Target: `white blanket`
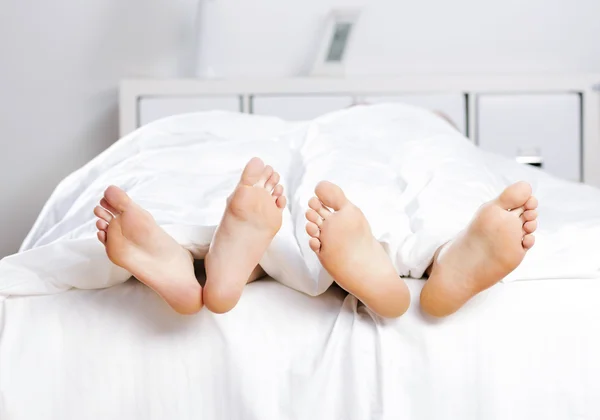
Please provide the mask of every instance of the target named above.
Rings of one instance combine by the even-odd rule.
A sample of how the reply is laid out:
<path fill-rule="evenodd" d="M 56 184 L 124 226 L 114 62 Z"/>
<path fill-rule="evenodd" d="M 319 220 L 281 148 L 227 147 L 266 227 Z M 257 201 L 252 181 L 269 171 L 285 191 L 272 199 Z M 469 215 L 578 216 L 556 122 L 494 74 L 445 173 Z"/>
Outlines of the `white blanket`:
<path fill-rule="evenodd" d="M 427 111 L 403 105 L 383 105 L 343 110 L 307 123 L 289 124 L 278 119 L 225 113 L 190 114 L 160 121 L 138 130 L 120 141 L 60 184 L 46 205 L 22 247 L 23 252 L 0 261 L 0 294 L 4 296 L 56 293 L 71 288 L 101 288 L 124 282 L 130 275 L 111 265 L 95 237 L 93 209 L 109 183 L 123 188 L 181 243 L 191 248 L 206 250 L 224 208 L 226 196 L 231 192 L 245 163 L 253 156 L 259 156 L 281 172 L 290 203 L 284 214 L 283 226 L 260 263 L 267 273 L 284 284 L 310 295 L 322 294 L 333 282 L 308 247 L 304 216 L 308 201 L 318 181 L 325 179 L 341 184 L 350 199 L 364 211 L 378 240 L 384 244 L 401 275 L 420 277 L 429 264 L 436 249 L 465 227 L 478 206 L 496 196 L 510 183 L 520 180 L 530 181 L 540 202 L 540 226 L 537 243 L 524 262 L 507 280 L 597 277 L 600 261 L 596 256 L 600 246 L 600 192 L 594 188 L 560 181 L 531 168 L 480 151 L 445 122 Z"/>
<path fill-rule="evenodd" d="M 397 105 L 353 108 L 309 122 L 292 125 L 276 119 L 219 113 L 188 115 L 157 122 L 130 135 L 59 184 L 22 247 L 23 252 L 0 261 L 0 419 L 191 419 L 195 418 L 326 419 L 567 419 L 600 417 L 600 351 L 598 257 L 600 234 L 600 194 L 593 188 L 559 181 L 535 170 L 479 151 L 442 121 L 421 110 Z M 334 287 L 315 299 L 268 280 L 249 285 L 236 309 L 220 317 L 205 311 L 189 318 L 176 314 L 153 292 L 136 281 L 124 282 L 130 275 L 110 263 L 95 236 L 93 209 L 107 184 L 121 185 L 184 245 L 205 250 L 244 162 L 256 154 L 281 170 L 290 200 L 282 229 L 261 263 L 279 282 L 311 295 L 323 293 L 331 281 L 308 248 L 303 215 L 315 184 L 323 178 L 340 183 L 351 199 L 363 209 L 401 274 L 421 275 L 434 249 L 466 224 L 478 205 L 494 197 L 508 184 L 521 178 L 532 183 L 541 204 L 538 240 L 522 266 L 507 280 L 546 279 L 500 284 L 476 297 L 456 314 L 444 320 L 431 320 L 419 312 L 418 297 L 423 281 L 408 279 L 412 297 L 411 309 L 398 320 L 382 320 Z M 105 290 L 59 292 L 72 288 Z"/>

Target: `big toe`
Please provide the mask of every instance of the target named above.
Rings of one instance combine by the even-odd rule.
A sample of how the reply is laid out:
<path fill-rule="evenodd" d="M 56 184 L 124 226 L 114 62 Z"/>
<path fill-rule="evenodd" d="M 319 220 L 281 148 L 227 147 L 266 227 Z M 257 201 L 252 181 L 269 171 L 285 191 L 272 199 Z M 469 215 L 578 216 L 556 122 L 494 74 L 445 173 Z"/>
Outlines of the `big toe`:
<path fill-rule="evenodd" d="M 104 193 L 104 197 L 108 204 L 113 208 L 119 212 L 124 212 L 130 205 L 132 201 L 128 195 L 121 188 L 114 186 L 109 186 Z"/>
<path fill-rule="evenodd" d="M 509 210 L 521 207 L 528 201 L 532 194 L 532 189 L 531 185 L 526 182 L 521 181 L 511 185 L 504 190 L 497 199 L 499 205 L 506 210 Z"/>
<path fill-rule="evenodd" d="M 330 182 L 326 181 L 322 181 L 315 187 L 315 192 L 320 201 L 326 206 L 336 211 L 341 209 L 348 201 L 342 189 L 338 186 Z"/>
<path fill-rule="evenodd" d="M 245 185 L 252 186 L 259 182 L 262 176 L 265 169 L 265 165 L 263 161 L 258 157 L 254 157 L 247 163 L 242 173 L 241 179 L 241 183 Z"/>

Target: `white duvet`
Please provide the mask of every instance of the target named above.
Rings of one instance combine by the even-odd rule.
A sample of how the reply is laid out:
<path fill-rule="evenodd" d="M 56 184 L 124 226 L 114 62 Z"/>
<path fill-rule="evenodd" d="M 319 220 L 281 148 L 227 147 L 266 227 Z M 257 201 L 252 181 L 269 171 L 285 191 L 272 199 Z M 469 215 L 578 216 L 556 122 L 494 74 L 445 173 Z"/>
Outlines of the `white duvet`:
<path fill-rule="evenodd" d="M 376 237 L 385 245 L 401 276 L 421 277 L 437 248 L 464 228 L 479 205 L 495 197 L 510 183 L 520 180 L 530 181 L 540 202 L 540 223 L 536 245 L 524 262 L 507 280 L 597 277 L 600 266 L 600 192 L 594 188 L 560 181 L 534 169 L 480 151 L 445 122 L 427 111 L 401 104 L 353 108 L 325 116 L 309 123 L 292 124 L 273 118 L 224 113 L 189 114 L 159 121 L 130 134 L 60 184 L 46 205 L 18 254 L 0 261 L 0 292 L 3 296 L 57 293 L 72 288 L 101 288 L 124 282 L 130 275 L 109 263 L 100 244 L 96 242 L 93 210 L 107 185 L 114 184 L 123 188 L 185 246 L 205 251 L 223 211 L 226 197 L 232 190 L 245 163 L 253 156 L 258 156 L 280 170 L 290 203 L 284 214 L 283 226 L 260 264 L 269 275 L 286 285 L 310 295 L 322 294 L 333 281 L 322 268 L 308 246 L 304 215 L 315 185 L 324 179 L 341 184 L 350 199 L 364 211 Z"/>
<path fill-rule="evenodd" d="M 146 126 L 125 138 L 58 185 L 23 245 L 21 253 L 0 261 L 0 419 L 7 419 L 338 419 L 600 419 L 600 304 L 600 258 L 600 194 L 596 189 L 555 179 L 533 169 L 479 151 L 443 121 L 422 110 L 395 104 L 343 110 L 308 123 L 290 124 L 277 119 L 220 113 L 178 116 Z M 424 281 L 408 279 L 413 301 L 409 312 L 397 320 L 382 320 L 335 288 L 324 292 L 332 282 L 307 246 L 303 215 L 315 184 L 323 178 L 338 183 L 365 213 L 401 274 L 419 277 L 430 261 L 434 250 L 466 224 L 477 207 L 516 180 L 528 180 L 540 202 L 540 226 L 535 247 L 506 282 L 477 297 L 454 315 L 444 320 L 427 319 L 418 309 L 418 295 Z M 129 274 L 110 264 L 96 238 L 92 210 L 108 184 L 121 185 L 185 246 L 205 251 L 245 161 L 258 155 L 281 172 L 289 199 L 283 226 L 261 263 L 275 281 L 260 281 L 248 286 L 237 308 L 222 317 L 204 311 L 193 317 L 178 316 L 144 285 L 128 280 Z"/>

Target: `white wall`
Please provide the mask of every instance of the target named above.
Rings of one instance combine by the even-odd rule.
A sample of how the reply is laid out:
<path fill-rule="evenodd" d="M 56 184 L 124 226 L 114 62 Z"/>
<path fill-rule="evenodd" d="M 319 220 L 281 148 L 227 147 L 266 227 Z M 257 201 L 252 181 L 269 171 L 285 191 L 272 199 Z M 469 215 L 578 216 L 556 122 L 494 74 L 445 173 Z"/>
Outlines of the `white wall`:
<path fill-rule="evenodd" d="M 1 0 L 0 12 L 0 257 L 16 250 L 54 186 L 65 176 L 111 144 L 117 137 L 117 81 L 124 76 L 178 77 L 193 75 L 194 27 L 196 0 L 125 0 L 45 1 Z M 402 72 L 446 72 L 600 71 L 600 2 L 596 0 L 508 0 L 495 2 L 476 0 L 425 0 L 411 1 L 385 0 L 208 0 L 204 16 L 203 63 L 209 62 L 222 76 L 251 75 L 299 75 L 308 68 L 325 14 L 332 5 L 366 5 L 348 56 L 348 66 L 351 74 L 390 74 Z"/>
<path fill-rule="evenodd" d="M 600 71 L 600 0 L 594 0 L 487 0 L 305 0 L 301 1 L 265 0 L 214 0 L 207 3 L 204 22 L 207 27 L 207 42 L 203 44 L 204 64 L 208 62 L 223 76 L 246 75 L 299 75 L 306 71 L 312 61 L 324 18 L 330 7 L 344 5 L 364 8 L 347 59 L 348 72 L 352 74 L 394 74 L 405 72 L 536 72 Z"/>

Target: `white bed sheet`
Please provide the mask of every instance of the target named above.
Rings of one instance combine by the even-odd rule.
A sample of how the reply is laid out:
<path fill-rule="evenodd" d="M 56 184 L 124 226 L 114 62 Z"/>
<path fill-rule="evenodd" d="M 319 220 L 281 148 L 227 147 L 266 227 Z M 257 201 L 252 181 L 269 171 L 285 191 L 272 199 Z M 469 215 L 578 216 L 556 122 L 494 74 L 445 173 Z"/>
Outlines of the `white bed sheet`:
<path fill-rule="evenodd" d="M 228 314 L 217 317 L 206 310 L 191 318 L 176 315 L 146 287 L 134 281 L 100 291 L 72 291 L 52 296 L 8 298 L 3 307 L 4 319 L 0 345 L 0 418 L 8 420 L 59 419 L 317 419 L 546 419 L 591 419 L 600 417 L 600 304 L 600 281 L 568 279 L 499 284 L 447 319 L 434 321 L 423 316 L 418 309 L 418 294 L 424 281 L 408 280 L 413 299 L 410 311 L 399 320 L 383 321 L 336 288 L 314 299 L 271 281 L 260 281 L 248 286 L 238 307 Z"/>

